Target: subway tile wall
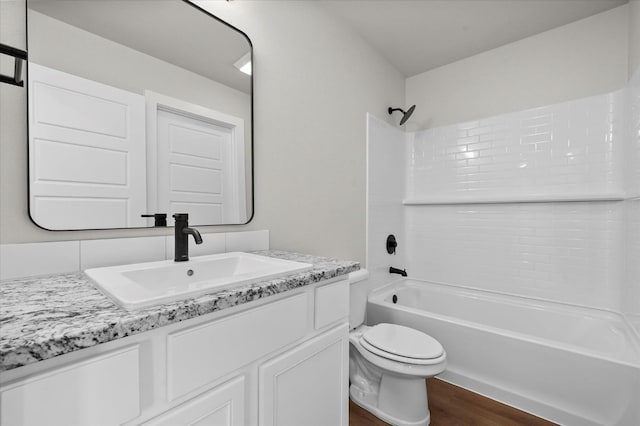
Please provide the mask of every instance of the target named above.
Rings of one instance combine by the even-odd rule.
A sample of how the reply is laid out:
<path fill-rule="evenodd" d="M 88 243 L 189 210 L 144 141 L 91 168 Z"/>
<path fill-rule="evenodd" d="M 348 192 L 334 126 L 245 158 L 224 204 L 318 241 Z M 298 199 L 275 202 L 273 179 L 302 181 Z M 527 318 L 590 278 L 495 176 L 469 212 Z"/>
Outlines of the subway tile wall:
<path fill-rule="evenodd" d="M 628 172 L 627 193 L 629 197 L 640 197 L 640 68 L 638 68 L 630 80 L 628 91 L 630 118 L 628 127 L 629 131 L 629 149 L 627 153 L 628 162 L 627 167 Z"/>
<path fill-rule="evenodd" d="M 640 337 L 640 68 L 638 68 L 631 78 L 629 86 L 629 145 L 627 169 L 628 173 L 628 195 L 630 199 L 625 201 L 626 219 L 626 225 L 625 232 L 626 236 L 625 247 L 626 262 L 625 275 L 625 284 L 623 288 L 623 310 Z"/>
<path fill-rule="evenodd" d="M 640 76 L 637 72 L 630 87 L 615 92 L 419 132 L 407 135 L 406 180 L 406 201 L 469 203 L 473 204 L 411 205 L 405 208 L 406 235 L 409 240 L 407 263 L 411 276 L 422 279 L 633 313 L 640 320 L 640 210 L 637 200 L 620 202 L 606 201 L 476 204 L 483 201 L 513 201 L 537 197 L 541 201 L 570 197 L 578 200 L 602 197 L 627 198 L 640 195 Z"/>
<path fill-rule="evenodd" d="M 634 326 L 640 337 L 640 198 L 635 198 L 630 200 L 625 201 L 626 224 L 625 231 L 626 239 L 625 251 L 626 257 L 625 280 L 625 284 L 623 288 L 623 309 Z"/>
<path fill-rule="evenodd" d="M 416 133 L 408 160 L 407 199 L 435 199 L 454 196 L 462 200 L 498 196 L 503 197 L 550 196 L 584 194 L 620 193 L 623 189 L 624 138 L 625 134 L 624 117 L 626 90 L 620 90 L 612 93 L 526 110 L 424 131 Z"/>
<path fill-rule="evenodd" d="M 406 227 L 410 234 L 409 257 L 408 263 L 412 276 L 432 281 L 610 309 L 620 310 L 620 285 L 622 266 L 621 248 L 623 216 L 622 202 L 579 202 L 574 203 L 469 204 L 465 205 L 415 206 L 407 207 Z"/>

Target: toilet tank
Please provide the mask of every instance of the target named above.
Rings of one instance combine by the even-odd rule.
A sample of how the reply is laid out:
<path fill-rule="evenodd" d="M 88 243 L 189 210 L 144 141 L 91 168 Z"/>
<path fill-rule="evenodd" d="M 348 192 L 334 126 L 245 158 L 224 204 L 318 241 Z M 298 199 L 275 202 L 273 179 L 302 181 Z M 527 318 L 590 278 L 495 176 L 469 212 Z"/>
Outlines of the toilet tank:
<path fill-rule="evenodd" d="M 355 328 L 364 323 L 365 318 L 368 290 L 368 280 L 369 274 L 366 269 L 360 269 L 360 270 L 350 273 L 348 277 L 350 286 L 350 312 L 349 325 L 350 329 Z"/>

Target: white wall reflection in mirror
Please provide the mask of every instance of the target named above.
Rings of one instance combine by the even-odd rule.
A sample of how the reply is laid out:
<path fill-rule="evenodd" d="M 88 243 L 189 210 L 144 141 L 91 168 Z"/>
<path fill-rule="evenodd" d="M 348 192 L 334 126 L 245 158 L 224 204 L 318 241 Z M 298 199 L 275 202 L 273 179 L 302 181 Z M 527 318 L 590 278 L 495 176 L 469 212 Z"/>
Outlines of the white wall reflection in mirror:
<path fill-rule="evenodd" d="M 29 57 L 28 72 L 29 94 L 29 210 L 34 222 L 45 229 L 58 230 L 121 228 L 153 226 L 155 221 L 140 216 L 149 213 L 189 213 L 192 225 L 243 224 L 252 217 L 252 78 L 233 65 L 251 53 L 251 44 L 244 34 L 188 3 L 180 0 L 115 2 L 106 0 L 29 0 L 27 5 Z"/>

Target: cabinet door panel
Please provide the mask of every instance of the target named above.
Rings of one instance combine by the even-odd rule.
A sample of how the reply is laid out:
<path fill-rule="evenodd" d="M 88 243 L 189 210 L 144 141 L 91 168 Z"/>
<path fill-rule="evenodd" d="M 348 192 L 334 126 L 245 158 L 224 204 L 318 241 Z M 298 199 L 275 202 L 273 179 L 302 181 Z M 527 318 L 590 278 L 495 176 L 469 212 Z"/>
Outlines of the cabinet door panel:
<path fill-rule="evenodd" d="M 349 314 L 349 300 L 350 294 L 349 283 L 346 279 L 338 282 L 325 285 L 315 289 L 315 328 L 320 329 L 333 323 L 337 323 L 339 320 L 347 318 Z"/>
<path fill-rule="evenodd" d="M 92 358 L 72 365 L 35 376 L 0 390 L 0 425 L 32 425 L 36 426 L 47 425 L 81 426 L 86 425 L 110 425 L 121 424 L 138 416 L 140 411 L 139 398 L 139 352 L 138 345 Z"/>
<path fill-rule="evenodd" d="M 348 326 L 343 324 L 262 365 L 259 369 L 259 425 L 264 426 L 295 426 L 299 425 L 312 426 L 341 425 L 348 426 Z"/>
<path fill-rule="evenodd" d="M 238 377 L 191 400 L 148 422 L 146 426 L 233 426 L 244 426 L 245 405 L 244 401 L 245 391 L 245 382 L 244 377 Z"/>

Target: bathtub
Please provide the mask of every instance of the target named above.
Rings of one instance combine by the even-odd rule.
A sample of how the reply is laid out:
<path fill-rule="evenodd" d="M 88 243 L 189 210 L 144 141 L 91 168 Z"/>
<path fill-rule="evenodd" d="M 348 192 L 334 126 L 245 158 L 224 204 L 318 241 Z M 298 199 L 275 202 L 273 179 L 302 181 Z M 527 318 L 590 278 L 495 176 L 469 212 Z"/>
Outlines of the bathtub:
<path fill-rule="evenodd" d="M 612 312 L 411 279 L 402 279 L 370 293 L 367 304 L 367 323 L 371 325 L 387 322 L 413 327 L 433 336 L 443 344 L 448 356 L 447 369 L 439 378 L 563 425 L 640 425 L 640 348 L 629 326 L 621 315 Z"/>

